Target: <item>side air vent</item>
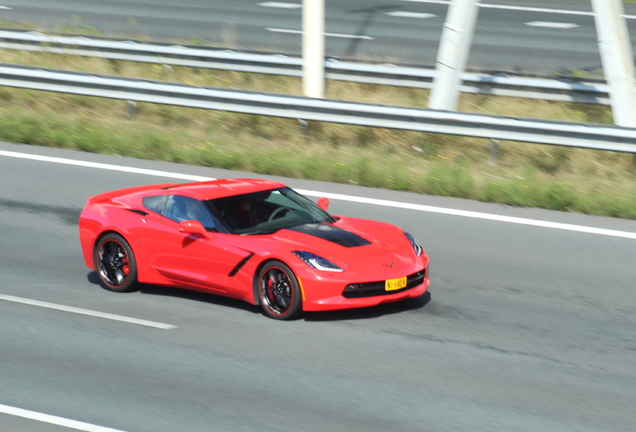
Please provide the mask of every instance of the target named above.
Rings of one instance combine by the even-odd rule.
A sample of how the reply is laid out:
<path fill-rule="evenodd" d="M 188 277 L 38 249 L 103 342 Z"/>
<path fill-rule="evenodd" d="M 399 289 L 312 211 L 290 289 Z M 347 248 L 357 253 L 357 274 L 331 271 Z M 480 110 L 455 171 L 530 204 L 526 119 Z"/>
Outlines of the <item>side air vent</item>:
<path fill-rule="evenodd" d="M 125 209 L 127 210 L 134 213 L 144 216 L 148 216 L 150 214 L 142 210 L 134 209 Z"/>

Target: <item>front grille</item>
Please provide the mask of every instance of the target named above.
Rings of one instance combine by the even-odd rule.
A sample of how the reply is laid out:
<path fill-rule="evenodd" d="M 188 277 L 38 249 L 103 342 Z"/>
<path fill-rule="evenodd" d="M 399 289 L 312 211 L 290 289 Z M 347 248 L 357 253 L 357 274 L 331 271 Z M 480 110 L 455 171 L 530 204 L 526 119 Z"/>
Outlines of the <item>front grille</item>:
<path fill-rule="evenodd" d="M 398 290 L 390 291 L 385 291 L 385 281 L 368 282 L 364 283 L 348 284 L 343 293 L 344 298 L 358 298 L 388 295 L 402 292 L 411 289 L 420 285 L 423 283 L 425 276 L 426 268 L 416 273 L 407 276 L 407 283 L 406 287 Z"/>

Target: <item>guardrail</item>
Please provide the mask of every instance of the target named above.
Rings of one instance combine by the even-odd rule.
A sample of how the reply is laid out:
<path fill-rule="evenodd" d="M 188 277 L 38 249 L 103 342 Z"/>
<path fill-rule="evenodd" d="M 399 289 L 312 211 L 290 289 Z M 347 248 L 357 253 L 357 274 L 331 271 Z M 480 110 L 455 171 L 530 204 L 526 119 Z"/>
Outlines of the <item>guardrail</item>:
<path fill-rule="evenodd" d="M 476 137 L 624 152 L 636 153 L 636 130 L 606 125 L 550 121 L 432 110 L 317 99 L 268 93 L 262 93 L 214 88 L 203 88 L 186 85 L 127 78 L 0 64 L 0 86 L 66 93 L 133 101 L 172 105 L 316 121 Z"/>
<path fill-rule="evenodd" d="M 109 59 L 236 71 L 302 77 L 302 59 L 277 55 L 252 54 L 202 47 L 164 44 L 138 41 L 125 41 L 77 36 L 50 36 L 37 32 L 13 31 L 1 30 L 0 35 L 0 48 L 47 52 L 72 55 L 97 57 Z M 610 105 L 609 90 L 606 84 L 594 82 L 571 82 L 533 78 L 525 78 L 483 74 L 467 73 L 462 76 L 463 84 L 460 88 L 461 92 L 560 101 Z M 401 67 L 393 65 L 377 65 L 343 62 L 328 58 L 325 63 L 326 79 L 374 84 L 431 89 L 436 70 Z"/>

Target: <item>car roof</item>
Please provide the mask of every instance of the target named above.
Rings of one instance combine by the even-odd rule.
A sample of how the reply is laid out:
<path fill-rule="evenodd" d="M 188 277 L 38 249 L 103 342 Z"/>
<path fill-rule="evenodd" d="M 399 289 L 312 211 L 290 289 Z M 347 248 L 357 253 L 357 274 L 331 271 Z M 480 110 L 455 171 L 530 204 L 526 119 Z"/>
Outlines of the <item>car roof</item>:
<path fill-rule="evenodd" d="M 201 200 L 206 200 L 232 196 L 262 191 L 286 187 L 284 184 L 268 180 L 258 179 L 231 178 L 208 181 L 176 185 L 168 188 L 171 193 L 187 196 Z"/>

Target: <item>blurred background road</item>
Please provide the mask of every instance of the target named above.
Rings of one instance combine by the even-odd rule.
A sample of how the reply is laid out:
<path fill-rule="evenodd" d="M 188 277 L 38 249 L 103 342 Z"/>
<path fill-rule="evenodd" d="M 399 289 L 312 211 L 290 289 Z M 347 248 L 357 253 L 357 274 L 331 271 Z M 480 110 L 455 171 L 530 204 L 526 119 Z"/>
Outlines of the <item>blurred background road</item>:
<path fill-rule="evenodd" d="M 0 19 L 34 23 L 45 28 L 71 29 L 86 26 L 96 28 L 104 35 L 124 35 L 164 40 L 178 40 L 193 42 L 202 39 L 213 42 L 219 46 L 242 50 L 255 50 L 296 55 L 301 54 L 301 0 L 287 0 L 283 2 L 234 0 L 185 0 L 178 2 L 163 0 L 0 0 Z M 600 68 L 601 62 L 590 2 L 574 0 L 483 0 L 479 15 L 469 62 L 469 68 L 484 70 L 501 70 L 531 74 L 569 73 L 573 70 L 594 71 Z M 387 62 L 423 66 L 434 66 L 442 28 L 448 8 L 447 2 L 435 0 L 326 0 L 326 56 L 352 60 Z M 633 41 L 636 41 L 636 5 L 626 4 L 625 8 Z"/>

